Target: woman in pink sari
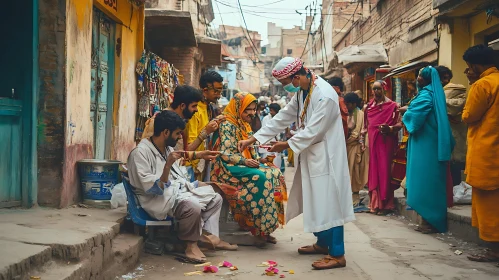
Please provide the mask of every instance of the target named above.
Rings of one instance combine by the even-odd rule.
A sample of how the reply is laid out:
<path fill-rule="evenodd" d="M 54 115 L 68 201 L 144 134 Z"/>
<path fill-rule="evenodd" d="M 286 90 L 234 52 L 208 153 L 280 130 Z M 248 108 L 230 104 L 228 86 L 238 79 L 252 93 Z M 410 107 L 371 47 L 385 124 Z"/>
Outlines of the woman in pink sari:
<path fill-rule="evenodd" d="M 398 132 L 402 127 L 399 116 L 398 108 L 398 104 L 385 96 L 385 81 L 375 81 L 372 86 L 374 98 L 367 104 L 365 125 L 368 134 L 369 144 L 369 151 L 370 157 L 369 162 L 368 183 L 370 199 L 370 212 L 379 215 L 386 215 L 390 213 L 394 210 L 394 193 L 395 189 L 391 183 L 392 160 L 398 146 Z"/>

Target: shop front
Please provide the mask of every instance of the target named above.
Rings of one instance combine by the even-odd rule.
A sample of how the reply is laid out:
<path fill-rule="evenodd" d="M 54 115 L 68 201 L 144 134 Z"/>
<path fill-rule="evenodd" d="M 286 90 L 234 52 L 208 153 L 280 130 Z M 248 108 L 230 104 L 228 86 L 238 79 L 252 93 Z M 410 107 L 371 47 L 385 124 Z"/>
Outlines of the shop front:
<path fill-rule="evenodd" d="M 468 81 L 464 72 L 467 66 L 462 57 L 464 53 L 469 47 L 480 44 L 488 45 L 496 49 L 496 55 L 493 59 L 498 65 L 499 57 L 497 43 L 499 39 L 499 2 L 496 0 L 433 0 L 433 8 L 439 9 L 438 22 L 440 24 L 439 57 L 439 64 L 447 66 L 453 71 L 454 75 L 453 83 L 468 85 Z"/>

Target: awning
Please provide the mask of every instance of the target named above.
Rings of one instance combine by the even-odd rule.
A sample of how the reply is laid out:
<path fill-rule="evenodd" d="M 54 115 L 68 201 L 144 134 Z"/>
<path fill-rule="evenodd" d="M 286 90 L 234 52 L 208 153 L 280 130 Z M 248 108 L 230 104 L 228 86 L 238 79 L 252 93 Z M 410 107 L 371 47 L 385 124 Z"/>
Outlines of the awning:
<path fill-rule="evenodd" d="M 384 80 L 393 76 L 401 75 L 408 72 L 428 66 L 431 63 L 424 61 L 416 61 L 396 68 L 394 69 L 387 75 L 382 78 Z"/>
<path fill-rule="evenodd" d="M 190 13 L 182 11 L 155 9 L 145 9 L 145 37 L 146 45 L 152 52 L 161 53 L 163 47 L 196 47 L 197 43 Z"/>
<path fill-rule="evenodd" d="M 329 66 L 330 69 L 339 68 L 337 67 L 341 66 L 345 67 L 349 73 L 361 71 L 366 68 L 379 66 L 388 62 L 388 57 L 385 49 L 382 43 L 377 44 L 373 44 L 351 45 L 343 49 L 338 52 L 334 52 L 334 57 Z"/>
<path fill-rule="evenodd" d="M 222 44 L 220 40 L 219 40 L 204 36 L 196 36 L 197 44 L 198 42 L 198 47 L 203 53 L 204 58 L 203 63 L 210 66 L 220 66 L 221 64 Z"/>
<path fill-rule="evenodd" d="M 489 43 L 489 47 L 490 47 L 496 51 L 499 51 L 499 39 L 495 40 Z"/>
<path fill-rule="evenodd" d="M 492 7 L 499 7 L 497 0 L 433 0 L 433 8 L 439 10 L 439 17 L 468 17 L 472 15 L 477 14 L 481 12 L 485 12 L 486 9 Z"/>

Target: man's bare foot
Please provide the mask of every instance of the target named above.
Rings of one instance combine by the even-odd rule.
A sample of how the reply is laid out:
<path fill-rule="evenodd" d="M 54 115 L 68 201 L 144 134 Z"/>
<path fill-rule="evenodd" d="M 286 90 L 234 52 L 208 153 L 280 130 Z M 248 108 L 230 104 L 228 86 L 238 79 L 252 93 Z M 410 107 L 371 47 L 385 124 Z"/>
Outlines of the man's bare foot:
<path fill-rule="evenodd" d="M 231 251 L 235 251 L 239 248 L 238 247 L 237 245 L 233 245 L 221 240 L 220 241 L 216 247 L 217 250 L 224 250 Z"/>
<path fill-rule="evenodd" d="M 198 248 L 197 242 L 187 242 L 187 248 L 185 252 L 185 253 L 187 257 L 196 260 L 203 261 L 207 258 L 206 257 L 202 252 L 199 247 Z"/>
<path fill-rule="evenodd" d="M 206 234 L 203 233 L 201 236 L 199 241 L 202 246 L 210 249 L 215 250 L 217 245 L 221 242 L 220 238 L 214 235 Z"/>

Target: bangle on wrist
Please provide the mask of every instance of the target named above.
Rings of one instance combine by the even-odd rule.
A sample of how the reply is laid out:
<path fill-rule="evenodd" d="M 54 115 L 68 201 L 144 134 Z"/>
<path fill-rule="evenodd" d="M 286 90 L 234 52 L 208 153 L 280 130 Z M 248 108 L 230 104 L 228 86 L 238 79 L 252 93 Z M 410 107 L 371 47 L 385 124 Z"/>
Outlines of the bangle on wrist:
<path fill-rule="evenodd" d="M 196 158 L 196 153 L 194 150 L 192 159 L 195 160 Z"/>

